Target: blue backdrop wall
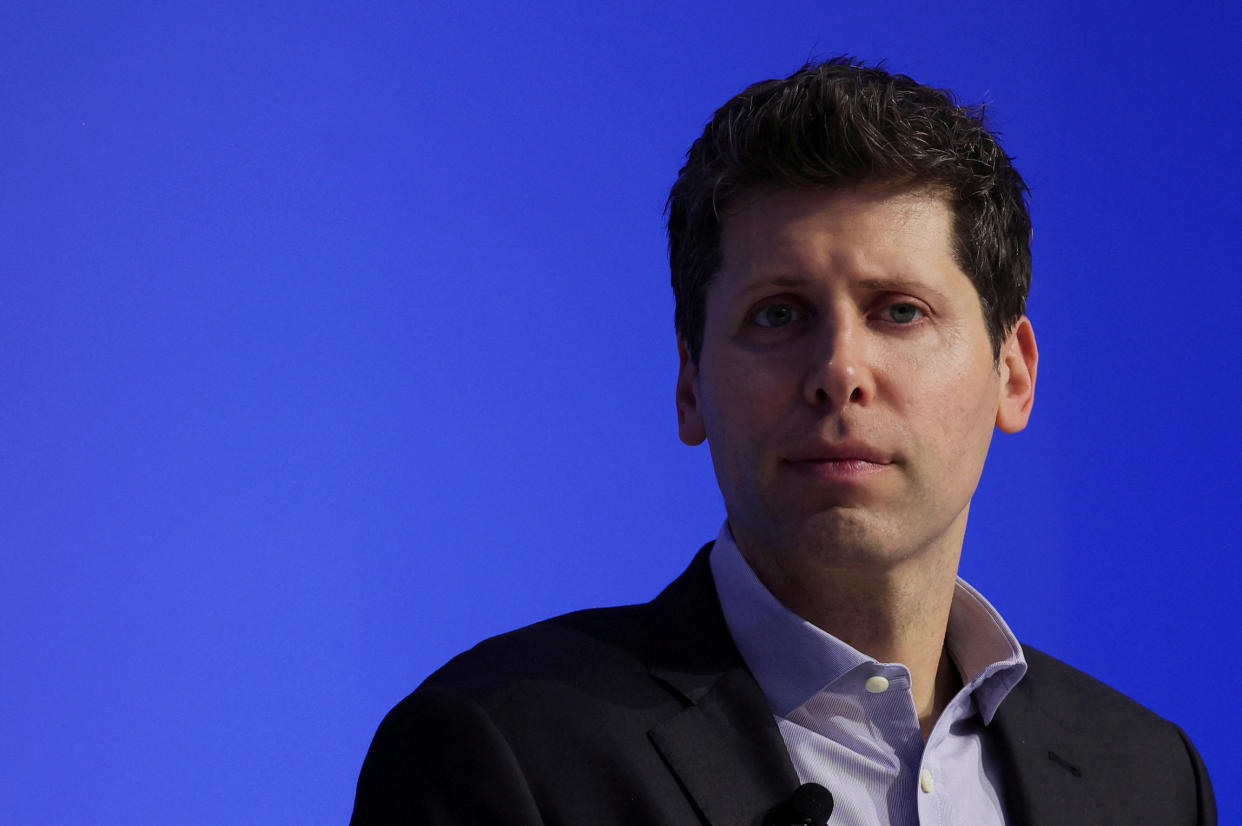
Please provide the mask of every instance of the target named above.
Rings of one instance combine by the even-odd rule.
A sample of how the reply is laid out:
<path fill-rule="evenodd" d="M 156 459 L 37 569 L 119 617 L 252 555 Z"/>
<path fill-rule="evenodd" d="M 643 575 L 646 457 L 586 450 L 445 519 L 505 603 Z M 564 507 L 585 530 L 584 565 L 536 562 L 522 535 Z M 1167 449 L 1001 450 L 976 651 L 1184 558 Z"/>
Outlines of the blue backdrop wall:
<path fill-rule="evenodd" d="M 575 607 L 647 600 L 716 532 L 723 514 L 706 451 L 677 442 L 672 391 L 676 365 L 661 213 L 668 186 L 712 108 L 753 80 L 787 74 L 812 54 L 852 53 L 992 105 L 992 116 L 1033 189 L 1036 276 L 1031 305 L 1043 356 L 1034 422 L 1024 434 L 998 438 L 972 513 L 963 573 L 996 603 L 1022 638 L 1100 676 L 1186 727 L 1215 773 L 1223 822 L 1242 822 L 1237 776 L 1240 515 L 1238 197 L 1237 103 L 1242 14 L 1221 4 L 941 3 L 609 3 L 51 2 L 16 2 L 0 12 L 0 823 L 343 823 L 361 759 L 380 716 L 442 661 L 484 636 Z"/>

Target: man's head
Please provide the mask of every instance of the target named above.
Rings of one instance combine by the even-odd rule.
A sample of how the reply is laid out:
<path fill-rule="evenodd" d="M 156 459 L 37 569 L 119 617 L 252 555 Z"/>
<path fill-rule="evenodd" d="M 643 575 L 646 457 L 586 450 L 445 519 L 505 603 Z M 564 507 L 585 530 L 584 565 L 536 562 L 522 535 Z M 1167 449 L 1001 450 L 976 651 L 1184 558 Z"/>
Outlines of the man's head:
<path fill-rule="evenodd" d="M 944 196 L 953 214 L 953 251 L 959 266 L 970 278 L 978 294 L 995 358 L 1010 327 L 1023 316 L 1030 283 L 1030 220 L 1025 200 L 1026 186 L 993 135 L 985 129 L 981 112 L 957 105 L 949 93 L 918 84 L 907 77 L 839 58 L 805 66 L 787 79 L 755 83 L 720 108 L 690 150 L 668 199 L 669 253 L 676 304 L 676 330 L 696 364 L 701 354 L 708 288 L 721 263 L 720 217 L 747 191 L 779 189 L 835 189 L 865 185 L 904 185 L 932 190 Z"/>
<path fill-rule="evenodd" d="M 1033 330 L 1023 311 L 1029 276 L 1029 225 L 1020 178 L 976 117 L 952 104 L 947 95 L 876 70 L 832 63 L 802 70 L 790 80 L 758 85 L 724 106 L 692 149 L 670 199 L 670 233 L 681 361 L 676 396 L 681 439 L 690 445 L 708 441 L 733 533 L 745 557 L 776 594 L 797 591 L 813 571 L 894 569 L 907 561 L 930 560 L 953 569 L 994 427 L 1013 432 L 1025 426 L 1032 405 L 1037 359 Z"/>

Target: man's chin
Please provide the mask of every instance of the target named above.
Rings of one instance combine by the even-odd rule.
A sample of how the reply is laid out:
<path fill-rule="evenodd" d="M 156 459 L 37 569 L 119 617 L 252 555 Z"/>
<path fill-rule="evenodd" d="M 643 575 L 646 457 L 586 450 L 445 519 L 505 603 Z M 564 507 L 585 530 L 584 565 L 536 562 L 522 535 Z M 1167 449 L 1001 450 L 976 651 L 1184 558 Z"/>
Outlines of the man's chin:
<path fill-rule="evenodd" d="M 887 522 L 868 510 L 854 507 L 836 507 L 820 511 L 779 527 L 772 535 L 773 550 L 782 553 L 797 552 L 831 567 L 861 567 L 884 566 L 901 562 L 910 555 L 901 535 Z"/>

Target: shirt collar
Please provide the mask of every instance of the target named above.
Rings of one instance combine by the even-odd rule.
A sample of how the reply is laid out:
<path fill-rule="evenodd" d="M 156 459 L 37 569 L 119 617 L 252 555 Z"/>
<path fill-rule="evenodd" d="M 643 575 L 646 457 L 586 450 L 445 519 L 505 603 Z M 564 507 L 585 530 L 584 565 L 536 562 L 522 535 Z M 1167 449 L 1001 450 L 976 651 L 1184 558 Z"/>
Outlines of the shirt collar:
<path fill-rule="evenodd" d="M 766 589 L 739 552 L 726 521 L 711 552 L 709 562 L 727 626 L 743 658 L 765 694 L 774 713 L 784 717 L 859 667 L 875 667 L 878 662 L 789 610 Z M 961 674 L 964 694 L 972 696 L 985 724 L 990 723 L 999 704 L 1027 670 L 1020 644 L 1003 619 L 981 594 L 959 577 L 956 582 L 945 642 Z"/>

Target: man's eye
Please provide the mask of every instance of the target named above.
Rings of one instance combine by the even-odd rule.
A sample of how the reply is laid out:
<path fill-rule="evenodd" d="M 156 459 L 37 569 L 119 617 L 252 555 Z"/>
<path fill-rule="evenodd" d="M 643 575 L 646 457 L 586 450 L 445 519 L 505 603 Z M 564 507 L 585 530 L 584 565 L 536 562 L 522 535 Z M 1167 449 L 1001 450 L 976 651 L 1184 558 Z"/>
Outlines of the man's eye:
<path fill-rule="evenodd" d="M 760 309 L 753 315 L 753 321 L 760 326 L 776 328 L 786 326 L 797 320 L 797 312 L 795 308 L 786 304 L 771 304 Z"/>
<path fill-rule="evenodd" d="M 922 309 L 913 304 L 907 303 L 895 303 L 885 308 L 885 314 L 888 320 L 900 324 L 909 324 L 919 319 L 924 314 Z"/>

